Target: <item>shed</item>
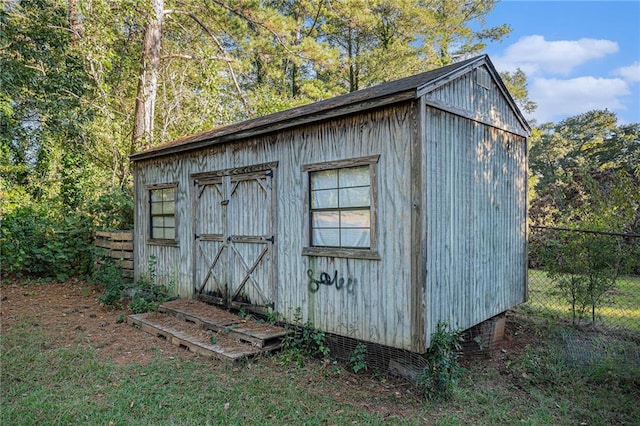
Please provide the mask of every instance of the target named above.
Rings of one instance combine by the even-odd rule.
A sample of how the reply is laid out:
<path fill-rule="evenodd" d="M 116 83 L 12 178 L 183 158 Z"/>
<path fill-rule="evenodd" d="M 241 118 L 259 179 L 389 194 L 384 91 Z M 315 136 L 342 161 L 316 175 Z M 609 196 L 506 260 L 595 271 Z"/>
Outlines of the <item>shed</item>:
<path fill-rule="evenodd" d="M 290 322 L 299 317 L 328 333 L 421 353 L 425 352 L 439 320 L 465 330 L 526 301 L 527 138 L 531 130 L 487 56 L 483 55 L 424 73 L 300 107 L 198 133 L 132 155 L 135 187 L 135 276 L 140 277 L 152 262 L 158 279 L 176 286 L 178 295 L 248 310 L 277 312 Z"/>

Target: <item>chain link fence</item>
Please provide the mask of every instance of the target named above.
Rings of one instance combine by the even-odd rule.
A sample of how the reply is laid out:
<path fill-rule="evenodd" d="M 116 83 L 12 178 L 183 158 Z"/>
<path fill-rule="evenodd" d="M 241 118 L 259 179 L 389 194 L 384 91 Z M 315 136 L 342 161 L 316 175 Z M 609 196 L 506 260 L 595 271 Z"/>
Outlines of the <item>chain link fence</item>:
<path fill-rule="evenodd" d="M 581 323 L 593 323 L 612 328 L 626 329 L 640 333 L 640 235 L 537 226 L 530 229 L 529 244 L 528 301 L 522 308 L 538 314 Z"/>

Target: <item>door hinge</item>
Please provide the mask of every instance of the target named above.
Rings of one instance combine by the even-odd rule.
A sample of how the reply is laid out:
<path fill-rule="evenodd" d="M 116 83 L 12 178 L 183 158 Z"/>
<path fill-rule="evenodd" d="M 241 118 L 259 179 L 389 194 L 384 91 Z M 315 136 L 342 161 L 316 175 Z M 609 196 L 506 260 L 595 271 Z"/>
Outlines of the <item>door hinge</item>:
<path fill-rule="evenodd" d="M 269 177 L 273 177 L 273 170 L 268 170 L 267 172 L 266 170 L 265 176 Z"/>
<path fill-rule="evenodd" d="M 200 238 L 201 237 L 197 234 L 194 234 L 194 239 L 196 239 L 196 240 Z"/>
<path fill-rule="evenodd" d="M 268 241 L 272 243 L 272 245 L 275 241 L 275 236 L 272 236 L 268 238 L 264 238 L 265 241 Z"/>

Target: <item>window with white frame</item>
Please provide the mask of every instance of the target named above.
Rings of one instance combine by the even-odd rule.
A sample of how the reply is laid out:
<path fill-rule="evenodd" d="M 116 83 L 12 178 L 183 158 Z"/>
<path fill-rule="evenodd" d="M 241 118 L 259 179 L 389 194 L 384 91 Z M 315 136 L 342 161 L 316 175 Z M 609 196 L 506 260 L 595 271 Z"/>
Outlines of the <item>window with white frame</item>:
<path fill-rule="evenodd" d="M 176 185 L 168 185 L 166 186 L 149 188 L 150 218 L 150 238 L 153 240 L 176 240 L 176 219 L 175 215 L 176 197 Z"/>
<path fill-rule="evenodd" d="M 305 166 L 303 170 L 308 172 L 308 220 L 309 246 L 303 253 L 309 255 L 362 256 L 372 258 L 377 256 L 363 254 L 364 250 L 371 252 L 375 247 L 375 169 L 378 157 L 370 157 Z"/>

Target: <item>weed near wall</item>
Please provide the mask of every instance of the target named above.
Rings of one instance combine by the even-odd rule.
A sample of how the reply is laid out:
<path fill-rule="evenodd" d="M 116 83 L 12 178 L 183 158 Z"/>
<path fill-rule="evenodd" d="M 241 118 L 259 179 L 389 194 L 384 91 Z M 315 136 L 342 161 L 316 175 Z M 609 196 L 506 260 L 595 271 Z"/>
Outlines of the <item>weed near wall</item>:
<path fill-rule="evenodd" d="M 108 260 L 92 276 L 93 282 L 104 287 L 105 291 L 100 298 L 102 304 L 120 309 L 126 304 L 128 308 L 136 314 L 146 312 L 157 311 L 161 304 L 174 298 L 175 282 L 171 281 L 165 284 L 158 283 L 156 271 L 157 260 L 153 255 L 149 262 L 147 271 L 133 284 L 125 282 L 122 277 L 122 271 L 112 260 Z"/>
<path fill-rule="evenodd" d="M 420 395 L 427 400 L 448 400 L 452 398 L 454 391 L 462 374 L 463 370 L 458 361 L 458 353 L 461 349 L 461 332 L 457 331 L 451 330 L 447 324 L 439 322 L 436 331 L 431 337 L 431 345 L 426 353 L 427 365 L 423 370 L 419 376 L 417 385 Z"/>
<path fill-rule="evenodd" d="M 285 364 L 293 363 L 299 366 L 303 366 L 305 357 L 328 358 L 330 351 L 325 340 L 325 333 L 315 327 L 308 321 L 303 324 L 301 308 L 297 308 L 294 314 L 293 323 L 285 327 L 292 332 L 284 339 L 283 345 L 284 351 L 281 357 L 282 363 Z"/>

